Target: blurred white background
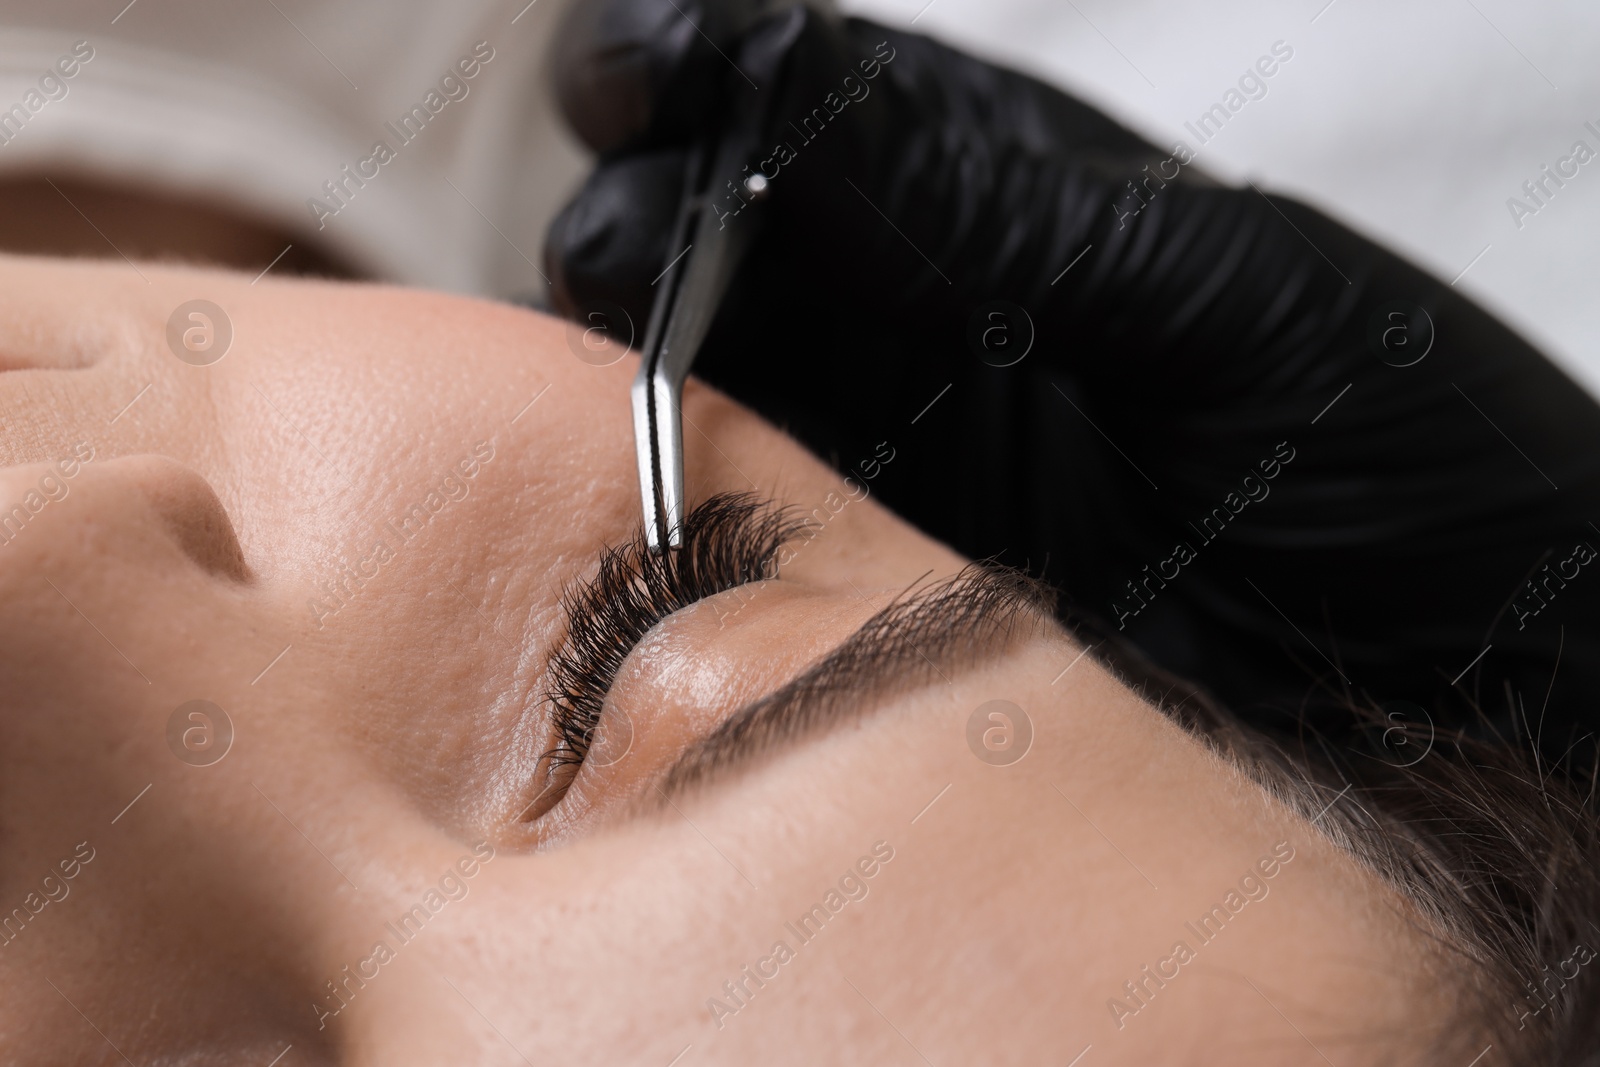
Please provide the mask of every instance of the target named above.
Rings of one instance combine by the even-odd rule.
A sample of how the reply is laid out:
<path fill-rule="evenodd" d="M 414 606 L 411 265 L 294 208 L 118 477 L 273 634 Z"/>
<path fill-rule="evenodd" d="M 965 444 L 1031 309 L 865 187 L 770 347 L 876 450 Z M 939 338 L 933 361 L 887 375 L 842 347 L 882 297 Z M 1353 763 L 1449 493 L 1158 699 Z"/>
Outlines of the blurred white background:
<path fill-rule="evenodd" d="M 365 268 L 401 282 L 497 296 L 538 291 L 541 232 L 588 164 L 553 114 L 544 83 L 548 37 L 568 0 L 389 0 L 382 4 L 280 0 L 0 0 L 0 109 L 11 106 L 76 39 L 91 41 L 97 56 L 18 136 L 0 147 L 0 174 L 73 171 L 110 180 L 132 179 L 203 199 L 237 201 L 258 215 L 326 242 Z M 1586 166 L 1519 230 L 1505 203 L 1582 139 L 1599 152 L 1600 129 L 1600 8 L 1573 0 L 1535 4 L 1513 0 L 1239 0 L 1203 6 L 1164 0 L 847 0 L 847 10 L 931 33 L 959 47 L 1035 74 L 1090 100 L 1162 146 L 1195 140 L 1185 129 L 1280 39 L 1295 53 L 1270 80 L 1268 95 L 1245 106 L 1199 154 L 1199 163 L 1221 177 L 1295 194 L 1408 255 L 1481 300 L 1600 393 L 1600 161 Z M 319 233 L 305 205 L 340 168 L 368 154 L 372 143 L 480 39 L 496 50 L 466 99 L 451 104 Z"/>

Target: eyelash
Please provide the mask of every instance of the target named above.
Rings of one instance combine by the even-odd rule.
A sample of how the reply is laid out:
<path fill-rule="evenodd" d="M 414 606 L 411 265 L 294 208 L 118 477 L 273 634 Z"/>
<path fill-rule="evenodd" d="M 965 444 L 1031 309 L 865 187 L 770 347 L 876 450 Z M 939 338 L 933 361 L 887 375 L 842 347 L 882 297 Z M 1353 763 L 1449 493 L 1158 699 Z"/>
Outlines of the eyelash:
<path fill-rule="evenodd" d="M 749 494 L 721 494 L 694 508 L 683 524 L 683 547 L 661 554 L 650 553 L 640 533 L 629 543 L 605 550 L 596 576 L 563 594 L 562 605 L 569 621 L 567 637 L 551 661 L 548 696 L 559 741 L 545 756 L 552 773 L 579 766 L 586 758 L 606 697 L 625 659 L 651 629 L 670 615 L 701 600 L 744 584 L 775 578 L 781 546 L 809 526 L 786 511 L 770 509 Z"/>

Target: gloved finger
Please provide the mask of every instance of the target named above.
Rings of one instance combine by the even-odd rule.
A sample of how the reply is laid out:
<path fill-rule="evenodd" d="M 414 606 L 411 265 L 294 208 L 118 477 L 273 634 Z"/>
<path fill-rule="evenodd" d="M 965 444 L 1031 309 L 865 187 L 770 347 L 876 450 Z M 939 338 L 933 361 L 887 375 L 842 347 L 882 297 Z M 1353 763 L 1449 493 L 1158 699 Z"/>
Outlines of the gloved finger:
<path fill-rule="evenodd" d="M 571 202 L 551 222 L 545 244 L 546 271 L 552 281 L 554 306 L 563 314 L 573 318 L 604 303 L 620 306 L 630 315 L 640 337 L 650 310 L 654 282 L 664 266 L 684 181 L 688 152 L 666 149 L 623 156 L 597 167 Z"/>
<path fill-rule="evenodd" d="M 728 56 L 736 51 L 739 38 L 762 17 L 798 4 L 790 0 L 585 0 L 571 6 L 554 38 L 551 63 L 557 102 L 572 129 L 591 149 L 601 154 L 689 139 L 715 109 L 717 97 L 730 72 Z"/>

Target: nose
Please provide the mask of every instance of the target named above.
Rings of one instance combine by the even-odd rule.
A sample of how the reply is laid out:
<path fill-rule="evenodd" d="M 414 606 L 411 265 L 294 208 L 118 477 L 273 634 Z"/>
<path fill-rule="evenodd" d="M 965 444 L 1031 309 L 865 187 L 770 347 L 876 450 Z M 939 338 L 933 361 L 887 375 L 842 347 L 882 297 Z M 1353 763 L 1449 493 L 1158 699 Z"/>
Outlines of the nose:
<path fill-rule="evenodd" d="M 239 583 L 249 583 L 253 576 L 246 562 L 231 520 L 211 485 L 193 469 L 164 457 L 139 456 L 111 461 L 112 465 L 144 498 L 153 519 L 164 529 L 174 547 L 204 572 Z"/>

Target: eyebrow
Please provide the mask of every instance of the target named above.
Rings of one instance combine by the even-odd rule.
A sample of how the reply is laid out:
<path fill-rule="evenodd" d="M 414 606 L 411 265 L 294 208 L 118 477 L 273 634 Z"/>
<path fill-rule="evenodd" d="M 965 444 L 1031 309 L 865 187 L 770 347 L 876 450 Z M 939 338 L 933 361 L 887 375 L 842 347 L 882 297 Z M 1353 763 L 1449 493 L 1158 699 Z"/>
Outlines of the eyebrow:
<path fill-rule="evenodd" d="M 746 705 L 679 756 L 655 787 L 663 803 L 693 786 L 701 786 L 758 757 L 859 720 L 890 697 L 949 677 L 1012 646 L 1020 636 L 1054 625 L 1054 595 L 1048 586 L 1017 570 L 986 562 L 969 564 L 960 573 L 882 608 L 817 663 L 771 693 Z"/>

